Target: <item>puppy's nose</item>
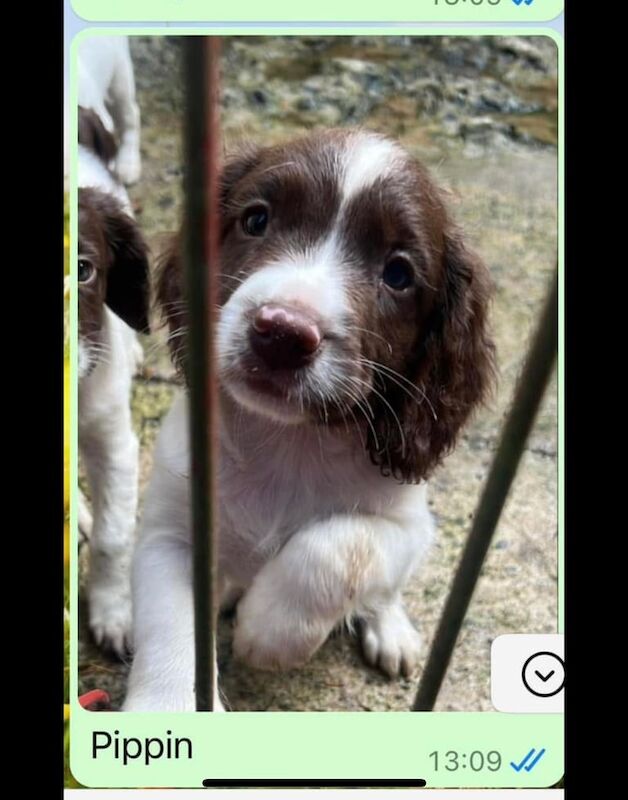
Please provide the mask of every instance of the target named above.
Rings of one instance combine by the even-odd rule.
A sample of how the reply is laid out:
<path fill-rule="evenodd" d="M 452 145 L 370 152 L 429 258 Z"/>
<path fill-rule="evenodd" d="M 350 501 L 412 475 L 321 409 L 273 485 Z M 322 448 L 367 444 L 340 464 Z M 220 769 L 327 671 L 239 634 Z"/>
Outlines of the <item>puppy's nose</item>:
<path fill-rule="evenodd" d="M 263 360 L 270 369 L 296 369 L 306 364 L 318 350 L 322 337 L 316 321 L 302 310 L 293 307 L 270 304 L 266 304 L 256 310 L 250 331 L 250 342 L 252 350 Z"/>

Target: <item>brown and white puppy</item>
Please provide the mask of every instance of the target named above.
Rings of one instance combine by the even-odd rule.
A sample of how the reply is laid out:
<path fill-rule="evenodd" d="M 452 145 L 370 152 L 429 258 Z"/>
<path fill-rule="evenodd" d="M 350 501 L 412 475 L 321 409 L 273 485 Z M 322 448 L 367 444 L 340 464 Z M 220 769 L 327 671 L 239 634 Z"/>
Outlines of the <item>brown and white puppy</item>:
<path fill-rule="evenodd" d="M 78 102 L 80 106 L 93 112 L 106 132 L 116 144 L 114 150 L 109 153 L 105 163 L 121 183 L 128 185 L 139 180 L 141 169 L 140 144 L 140 111 L 136 98 L 134 71 L 129 46 L 129 39 L 125 36 L 94 36 L 82 40 L 78 48 Z"/>
<path fill-rule="evenodd" d="M 358 617 L 366 659 L 392 676 L 411 673 L 419 658 L 420 640 L 404 609 L 401 591 L 424 557 L 435 533 L 427 502 L 426 480 L 452 447 L 465 420 L 485 396 L 493 377 L 494 349 L 486 328 L 489 278 L 486 268 L 467 248 L 428 172 L 395 142 L 367 131 L 343 130 L 315 134 L 287 145 L 252 149 L 229 162 L 223 170 L 221 197 L 221 311 L 217 334 L 221 400 L 219 483 L 219 573 L 222 590 L 242 592 L 234 635 L 234 654 L 258 669 L 288 669 L 306 662 L 341 621 Z M 173 407 L 160 433 L 133 572 L 135 653 L 124 710 L 194 710 L 193 628 L 186 400 L 183 396 Z M 180 249 L 176 242 L 164 265 L 158 291 L 169 322 L 174 360 L 184 368 L 186 319 Z"/>
<path fill-rule="evenodd" d="M 78 269 L 79 321 L 78 367 L 79 381 L 79 404 L 78 413 L 79 445 L 91 492 L 93 522 L 82 494 L 79 501 L 79 525 L 90 538 L 90 572 L 88 588 L 90 626 L 96 642 L 120 655 L 128 648 L 131 622 L 129 575 L 133 535 L 136 519 L 138 480 L 138 443 L 131 424 L 130 395 L 132 378 L 142 357 L 141 347 L 132 328 L 139 331 L 148 331 L 148 268 L 147 247 L 132 214 L 126 192 L 109 171 L 100 150 L 109 146 L 108 135 L 97 116 L 81 109 L 79 116 Z"/>

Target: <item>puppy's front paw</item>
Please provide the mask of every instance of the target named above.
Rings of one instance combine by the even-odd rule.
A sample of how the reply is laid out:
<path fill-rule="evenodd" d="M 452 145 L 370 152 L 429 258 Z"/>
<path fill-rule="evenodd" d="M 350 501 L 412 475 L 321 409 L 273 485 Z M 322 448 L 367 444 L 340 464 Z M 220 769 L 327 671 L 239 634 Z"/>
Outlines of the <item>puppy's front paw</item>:
<path fill-rule="evenodd" d="M 323 620 L 305 618 L 269 596 L 265 597 L 253 587 L 240 603 L 237 610 L 237 619 L 233 643 L 233 652 L 236 657 L 254 668 L 264 670 L 287 670 L 304 665 L 327 637 L 331 626 Z"/>
<path fill-rule="evenodd" d="M 131 635 L 132 626 L 131 599 L 128 592 L 121 592 L 105 586 L 91 586 L 89 593 L 89 620 L 91 632 L 95 642 L 102 649 L 110 652 L 121 658 L 127 655 L 131 649 L 132 640 Z"/>
<path fill-rule="evenodd" d="M 399 676 L 410 677 L 416 667 L 422 648 L 421 637 L 408 618 L 402 605 L 398 603 L 386 607 L 370 618 L 363 620 L 362 641 L 365 658 L 369 663 L 382 669 L 389 677 L 394 678 Z"/>
<path fill-rule="evenodd" d="M 139 180 L 141 173 L 141 161 L 139 153 L 133 148 L 126 148 L 123 146 L 120 150 L 115 163 L 115 171 L 120 181 L 126 185 L 130 185 L 135 183 Z"/>

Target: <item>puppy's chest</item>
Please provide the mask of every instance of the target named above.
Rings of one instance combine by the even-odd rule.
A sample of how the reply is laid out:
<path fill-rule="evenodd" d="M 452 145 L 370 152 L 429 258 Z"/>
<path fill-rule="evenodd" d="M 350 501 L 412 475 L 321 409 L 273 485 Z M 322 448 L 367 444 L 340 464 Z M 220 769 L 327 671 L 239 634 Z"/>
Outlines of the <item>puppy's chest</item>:
<path fill-rule="evenodd" d="M 269 441 L 265 447 L 257 449 L 252 442 L 245 448 L 222 447 L 219 480 L 221 520 L 221 552 L 225 569 L 235 577 L 245 580 L 278 551 L 293 534 L 316 521 L 339 513 L 376 513 L 383 511 L 389 500 L 384 481 L 365 455 L 327 436 L 300 437 L 288 429 L 284 437 Z"/>

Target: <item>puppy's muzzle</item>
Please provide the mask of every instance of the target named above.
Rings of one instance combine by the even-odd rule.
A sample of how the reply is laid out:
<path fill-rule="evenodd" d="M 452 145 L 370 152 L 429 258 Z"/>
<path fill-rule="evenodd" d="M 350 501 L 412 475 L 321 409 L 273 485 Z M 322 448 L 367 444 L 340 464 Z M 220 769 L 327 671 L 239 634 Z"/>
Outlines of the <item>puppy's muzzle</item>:
<path fill-rule="evenodd" d="M 266 367 L 271 370 L 294 370 L 307 365 L 315 358 L 320 348 L 322 337 L 319 325 L 315 318 L 304 310 L 291 306 L 272 304 L 265 304 L 255 311 L 249 331 L 249 341 L 252 352 L 263 361 Z"/>

